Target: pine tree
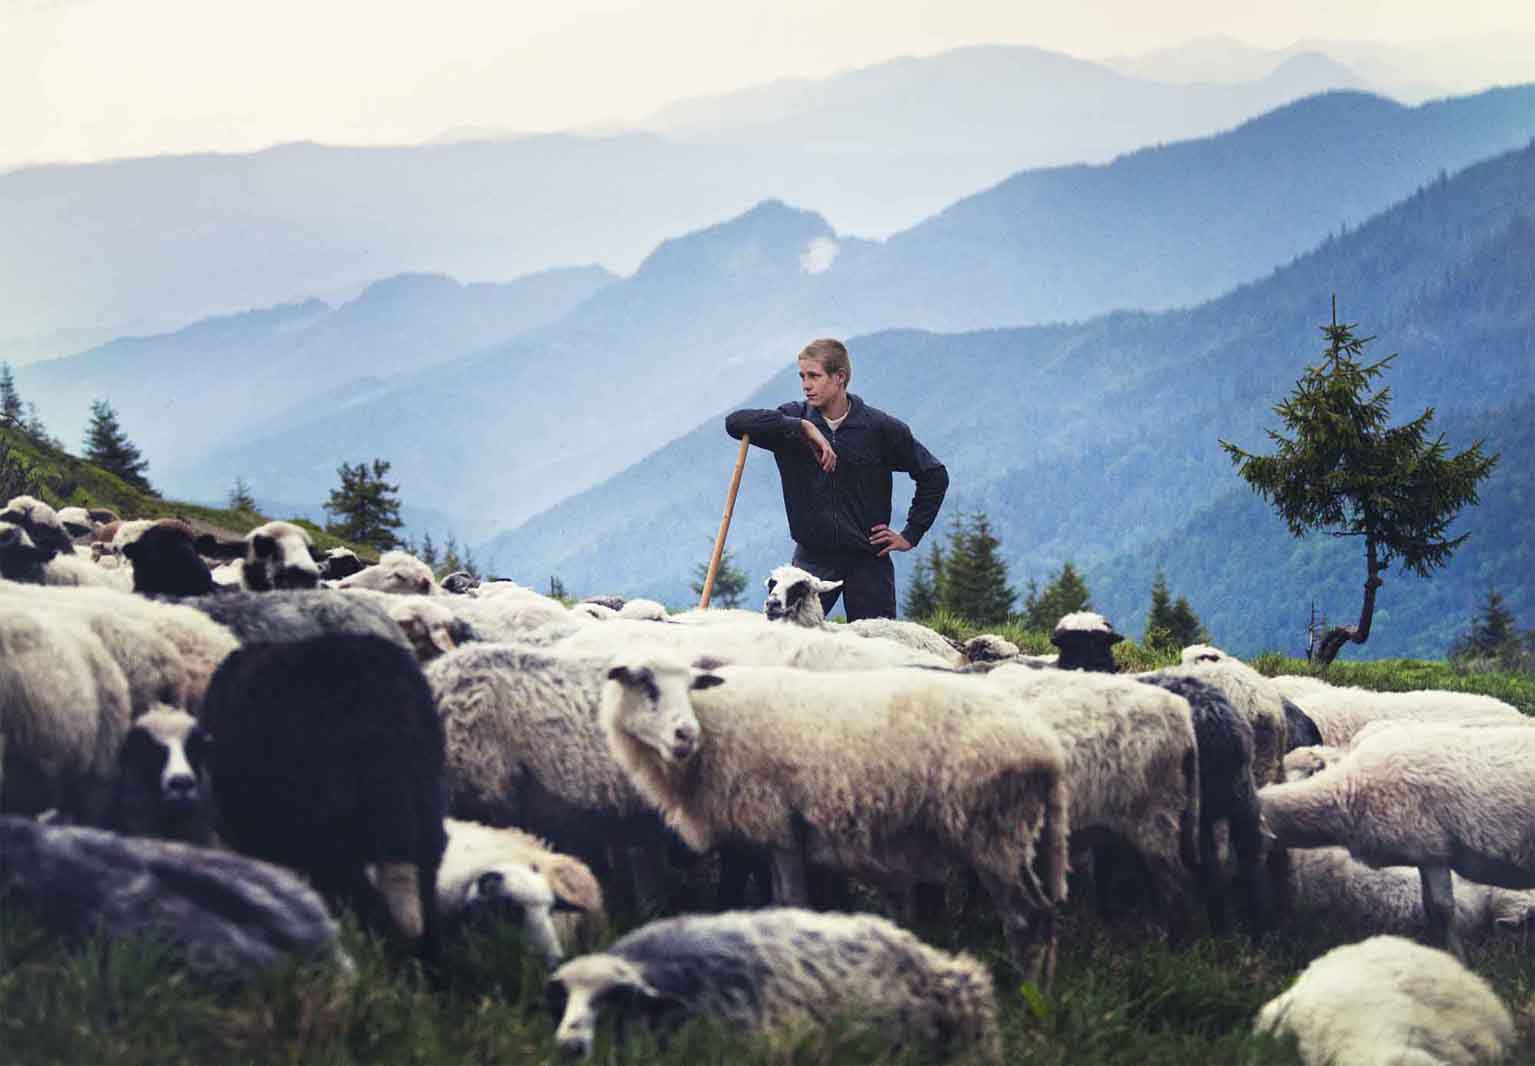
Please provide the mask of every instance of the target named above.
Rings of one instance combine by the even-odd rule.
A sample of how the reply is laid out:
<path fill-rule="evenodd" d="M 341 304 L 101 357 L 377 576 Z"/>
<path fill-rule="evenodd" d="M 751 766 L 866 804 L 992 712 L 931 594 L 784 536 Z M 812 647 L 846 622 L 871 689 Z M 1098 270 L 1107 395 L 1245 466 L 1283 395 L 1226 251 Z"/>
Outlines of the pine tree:
<path fill-rule="evenodd" d="M 1164 572 L 1159 566 L 1155 574 L 1151 592 L 1151 604 L 1147 614 L 1143 642 L 1150 647 L 1171 647 L 1175 638 L 1173 634 L 1173 607 Z"/>
<path fill-rule="evenodd" d="M 736 608 L 740 606 L 748 584 L 748 575 L 733 564 L 731 553 L 728 548 L 723 550 L 710 597 L 711 606 L 718 606 L 726 608 Z M 696 564 L 690 588 L 694 596 L 701 599 L 708 571 L 708 562 L 704 561 Z"/>
<path fill-rule="evenodd" d="M 1451 457 L 1444 436 L 1428 440 L 1433 407 L 1403 426 L 1390 427 L 1390 388 L 1370 391 L 1396 355 L 1368 365 L 1359 361 L 1370 338 L 1354 336 L 1352 324 L 1338 324 L 1335 301 L 1331 324 L 1321 328 L 1329 343 L 1320 365 L 1308 367 L 1287 399 L 1273 407 L 1293 436 L 1268 431 L 1278 453 L 1270 456 L 1254 455 L 1222 439 L 1220 443 L 1249 485 L 1273 505 L 1295 537 L 1320 528 L 1336 536 L 1357 536 L 1364 540 L 1367 573 L 1358 625 L 1334 627 L 1323 636 L 1315 658 L 1324 665 L 1331 664 L 1345 643 L 1363 644 L 1369 637 L 1381 574 L 1397 559 L 1404 569 L 1424 578 L 1446 563 L 1468 534 L 1448 539 L 1446 530 L 1464 506 L 1478 502 L 1477 485 L 1491 473 L 1498 456 L 1483 454 L 1481 441 Z"/>
<path fill-rule="evenodd" d="M 399 515 L 398 485 L 386 482 L 385 476 L 392 466 L 389 462 L 375 458 L 370 466 L 360 461 L 356 466 L 343 462 L 337 470 L 341 485 L 331 491 L 324 510 L 336 518 L 325 526 L 326 532 L 353 542 L 368 545 L 380 551 L 397 548 L 401 542 L 395 531 L 403 525 Z"/>
<path fill-rule="evenodd" d="M 551 598 L 563 600 L 568 598 L 568 594 L 562 580 L 556 575 L 551 575 L 549 582 L 549 590 L 548 594 Z"/>
<path fill-rule="evenodd" d="M 237 476 L 235 484 L 228 496 L 227 505 L 228 509 L 233 511 L 255 513 L 257 509 L 257 504 L 252 495 L 248 484 L 243 477 Z"/>
<path fill-rule="evenodd" d="M 943 608 L 980 625 L 991 625 L 1006 621 L 1010 614 L 1016 595 L 1008 585 L 1007 567 L 1000 554 L 1000 542 L 991 532 L 988 518 L 983 511 L 964 518 L 958 518 L 945 563 Z"/>
<path fill-rule="evenodd" d="M 413 553 L 439 577 L 454 571 L 451 570 L 443 570 L 439 572 L 438 568 L 440 559 L 437 547 L 428 531 L 423 533 L 420 544 Z"/>
<path fill-rule="evenodd" d="M 1026 620 L 1029 628 L 1040 631 L 1052 631 L 1060 618 L 1068 614 L 1091 609 L 1090 593 L 1085 583 L 1075 569 L 1073 563 L 1068 559 L 1054 578 L 1035 596 L 1031 588 L 1032 599 L 1026 603 Z"/>
<path fill-rule="evenodd" d="M 937 537 L 933 537 L 927 557 L 919 557 L 915 564 L 902 608 L 905 618 L 920 619 L 929 617 L 938 610 L 942 602 L 940 585 L 943 568 L 942 551 Z"/>
<path fill-rule="evenodd" d="M 1187 598 L 1180 595 L 1171 610 L 1171 631 L 1176 647 L 1181 648 L 1196 644 L 1209 642 L 1209 636 L 1201 621 L 1193 610 Z"/>
<path fill-rule="evenodd" d="M 84 457 L 101 468 L 117 476 L 127 483 L 146 492 L 154 492 L 146 476 L 148 464 L 136 446 L 132 444 L 118 423 L 116 413 L 108 401 L 98 399 L 91 403 L 91 423 L 86 431 Z"/>
<path fill-rule="evenodd" d="M 1489 586 L 1486 597 L 1471 620 L 1469 630 L 1454 638 L 1449 653 L 1450 660 L 1460 662 L 1472 659 L 1493 659 L 1512 661 L 1519 659 L 1522 641 L 1515 614 L 1495 587 Z"/>
<path fill-rule="evenodd" d="M 51 438 L 34 402 L 28 401 L 26 405 L 27 414 L 22 427 L 23 431 L 36 442 L 43 443 L 50 443 L 62 449 L 61 443 Z"/>
<path fill-rule="evenodd" d="M 21 428 L 23 406 L 19 393 L 16 387 L 10 364 L 0 362 L 0 423 Z"/>

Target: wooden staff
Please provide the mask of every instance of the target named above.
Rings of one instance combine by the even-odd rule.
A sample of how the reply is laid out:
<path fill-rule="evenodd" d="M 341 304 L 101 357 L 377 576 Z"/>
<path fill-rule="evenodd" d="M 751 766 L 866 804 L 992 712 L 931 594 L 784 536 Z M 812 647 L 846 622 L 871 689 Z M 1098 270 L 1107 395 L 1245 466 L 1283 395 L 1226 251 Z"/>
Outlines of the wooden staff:
<path fill-rule="evenodd" d="M 750 439 L 749 435 L 743 434 L 739 452 L 733 472 L 722 517 L 702 591 L 699 607 L 703 609 L 708 607 L 714 584 L 722 558 L 724 546 L 747 456 Z"/>

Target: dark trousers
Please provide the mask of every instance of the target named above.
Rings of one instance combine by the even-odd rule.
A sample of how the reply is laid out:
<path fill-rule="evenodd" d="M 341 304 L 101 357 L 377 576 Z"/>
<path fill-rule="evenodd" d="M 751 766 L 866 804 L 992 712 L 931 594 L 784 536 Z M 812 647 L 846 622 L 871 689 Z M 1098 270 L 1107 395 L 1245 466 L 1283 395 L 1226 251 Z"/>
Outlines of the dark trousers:
<path fill-rule="evenodd" d="M 895 618 L 897 610 L 893 561 L 889 555 L 882 557 L 858 553 L 814 553 L 797 544 L 792 563 L 824 580 L 841 580 L 843 584 L 840 589 L 821 594 L 823 610 L 828 616 L 841 595 L 845 594 L 845 611 L 848 621 L 877 617 Z"/>

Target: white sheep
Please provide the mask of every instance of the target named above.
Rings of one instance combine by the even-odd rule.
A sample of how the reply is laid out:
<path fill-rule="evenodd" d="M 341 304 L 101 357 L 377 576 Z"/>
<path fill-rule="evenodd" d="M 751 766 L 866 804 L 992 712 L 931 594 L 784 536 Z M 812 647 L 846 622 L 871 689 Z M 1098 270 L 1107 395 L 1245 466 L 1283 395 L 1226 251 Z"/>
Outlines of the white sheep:
<path fill-rule="evenodd" d="M 1316 745 L 1294 748 L 1286 755 L 1283 764 L 1285 782 L 1298 781 L 1314 775 L 1341 760 L 1354 747 L 1383 732 L 1403 728 L 1413 728 L 1424 724 L 1466 729 L 1499 728 L 1535 726 L 1535 720 L 1522 714 L 1515 717 L 1497 715 L 1489 717 L 1453 716 L 1443 721 L 1430 720 L 1426 722 L 1407 718 L 1382 718 L 1368 722 L 1355 734 L 1347 747 Z"/>
<path fill-rule="evenodd" d="M 1517 1037 L 1511 1015 L 1486 981 L 1469 972 L 1454 957 L 1395 936 L 1377 936 L 1359 943 L 1338 947 L 1310 963 L 1290 989 L 1266 1003 L 1257 1016 L 1256 1031 L 1295 1035 L 1303 1061 L 1309 1066 L 1474 1066 L 1502 1061 Z"/>
<path fill-rule="evenodd" d="M 1316 725 L 1323 745 L 1346 748 L 1358 732 L 1371 722 L 1382 719 L 1452 723 L 1465 719 L 1505 718 L 1513 723 L 1526 717 L 1516 708 L 1489 695 L 1441 690 L 1417 690 L 1405 692 L 1381 692 L 1352 687 L 1335 686 L 1316 678 L 1294 675 L 1283 675 L 1272 679 L 1276 690 L 1298 705 Z"/>
<path fill-rule="evenodd" d="M 1463 952 L 1454 924 L 1455 907 L 1451 870 L 1475 882 L 1513 889 L 1535 889 L 1535 730 L 1524 727 L 1469 729 L 1422 724 L 1379 732 L 1354 748 L 1340 762 L 1305 780 L 1270 786 L 1259 793 L 1265 825 L 1283 847 L 1344 846 L 1354 858 L 1373 866 L 1418 866 L 1426 921 L 1433 942 Z"/>
<path fill-rule="evenodd" d="M 499 828 L 450 818 L 444 821 L 449 840 L 438 875 L 438 905 L 444 920 L 464 920 L 479 911 L 492 911 L 509 903 L 519 910 L 529 942 L 552 964 L 571 951 L 593 948 L 607 927 L 602 889 L 589 868 L 578 859 L 557 851 L 532 834 L 512 827 Z"/>
<path fill-rule="evenodd" d="M 396 550 L 383 553 L 377 565 L 367 567 L 340 579 L 336 586 L 345 589 L 367 589 L 401 595 L 442 595 L 432 570 L 426 563 L 406 552 Z"/>
<path fill-rule="evenodd" d="M 1374 868 L 1353 860 L 1345 847 L 1295 849 L 1291 853 L 1287 897 L 1294 916 L 1308 925 L 1347 929 L 1361 933 L 1389 933 L 1412 937 L 1426 933 L 1420 877 L 1416 868 L 1399 866 Z M 1455 875 L 1453 881 L 1455 906 L 1454 927 L 1462 940 L 1481 940 L 1497 930 L 1524 930 L 1535 915 L 1535 891 L 1519 891 L 1478 884 Z"/>
<path fill-rule="evenodd" d="M 934 949 L 885 919 L 871 915 L 821 914 L 786 907 L 765 910 L 663 920 L 628 934 L 601 953 L 570 960 L 551 976 L 552 1005 L 560 1016 L 556 1037 L 563 1053 L 590 1056 L 602 1012 L 618 1023 L 665 1020 L 673 1025 L 691 1017 L 713 1017 L 733 1029 L 762 1034 L 767 1040 L 791 1041 L 821 1027 L 843 1023 L 878 1033 L 897 1045 L 920 1047 L 933 1056 L 999 1064 L 1003 1053 L 990 971 L 975 959 Z"/>
<path fill-rule="evenodd" d="M 1119 676 L 1096 673 L 1045 671 L 1005 664 L 985 675 L 985 681 L 1018 699 L 1020 712 L 1036 716 L 1053 730 L 1065 749 L 1073 853 L 1110 839 L 1131 847 L 1144 862 L 1157 898 L 1166 910 L 1170 931 L 1178 940 L 1187 934 L 1198 858 L 1199 795 L 1198 750 L 1188 702 L 1168 691 Z"/>
<path fill-rule="evenodd" d="M 736 667 L 696 675 L 679 660 L 617 658 L 603 688 L 601 718 L 612 752 L 642 793 L 694 850 L 702 852 L 730 840 L 773 849 L 774 900 L 787 905 L 806 903 L 805 865 L 819 863 L 900 891 L 942 878 L 954 868 L 972 868 L 997 905 L 1014 959 L 1035 977 L 1052 969 L 1054 906 L 1065 898 L 1069 803 L 1062 746 L 1048 726 L 1018 713 L 1011 698 L 975 679 L 938 671 L 896 670 L 832 673 L 812 677 L 792 668 Z"/>
<path fill-rule="evenodd" d="M 843 628 L 826 623 L 820 595 L 840 588 L 843 582 L 824 580 L 797 566 L 787 564 L 775 568 L 764 581 L 767 594 L 764 603 L 764 616 L 770 621 L 787 623 L 811 629 L 855 633 L 861 636 L 885 639 L 915 649 L 953 666 L 965 665 L 965 655 L 953 642 L 927 627 L 913 621 L 881 618 L 862 619 L 847 623 Z"/>
<path fill-rule="evenodd" d="M 131 706 L 126 680 L 99 640 L 82 621 L 38 611 L 9 596 L 0 597 L 0 734 L 6 738 L 0 811 L 32 815 L 54 807 L 82 821 L 99 824 L 105 816 L 113 792 L 118 751 L 129 727 Z"/>
<path fill-rule="evenodd" d="M 271 521 L 252 530 L 245 536 L 245 550 L 242 577 L 246 588 L 253 591 L 269 591 L 275 589 L 313 589 L 319 584 L 320 570 L 312 555 L 312 538 L 303 527 L 287 521 Z"/>
<path fill-rule="evenodd" d="M 619 618 L 641 621 L 667 621 L 669 617 L 667 610 L 662 604 L 655 600 L 643 598 L 637 598 L 626 601 L 622 607 L 618 609 L 617 614 Z"/>
<path fill-rule="evenodd" d="M 1183 650 L 1183 665 L 1156 671 L 1157 675 L 1193 677 L 1218 688 L 1235 709 L 1246 717 L 1253 729 L 1254 763 L 1254 780 L 1257 787 L 1283 780 L 1283 758 L 1290 747 L 1288 719 L 1283 696 L 1271 680 L 1238 659 L 1220 652 L 1215 659 L 1198 651 L 1206 646 L 1192 646 Z"/>

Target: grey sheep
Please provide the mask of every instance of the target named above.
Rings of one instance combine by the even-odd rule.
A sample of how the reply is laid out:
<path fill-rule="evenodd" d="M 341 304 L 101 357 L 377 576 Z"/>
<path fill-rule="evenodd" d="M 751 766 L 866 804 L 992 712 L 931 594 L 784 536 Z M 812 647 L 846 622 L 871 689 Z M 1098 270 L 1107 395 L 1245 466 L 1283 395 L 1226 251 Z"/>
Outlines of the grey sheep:
<path fill-rule="evenodd" d="M 825 914 L 785 908 L 656 921 L 618 940 L 604 952 L 575 958 L 561 966 L 549 980 L 550 1006 L 559 1020 L 555 1039 L 565 1054 L 589 1056 L 604 1011 L 623 1030 L 629 1023 L 648 1022 L 664 1035 L 691 1017 L 712 1017 L 733 1028 L 786 1044 L 816 1030 L 840 1023 L 878 1033 L 899 1047 L 919 1046 L 938 1056 L 1000 1064 L 1002 1052 L 991 973 L 974 958 L 936 950 L 885 919 L 865 914 Z"/>
<path fill-rule="evenodd" d="M 220 987 L 235 986 L 291 958 L 333 965 L 349 973 L 353 965 L 337 941 L 337 928 L 317 894 L 297 877 L 277 867 L 239 855 L 172 842 L 129 837 L 93 828 L 50 826 L 19 818 L 0 816 L 0 893 L 28 908 L 52 934 L 78 941 L 100 935 L 109 942 L 131 936 L 150 938 L 167 950 L 172 961 L 197 978 Z"/>

